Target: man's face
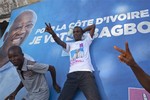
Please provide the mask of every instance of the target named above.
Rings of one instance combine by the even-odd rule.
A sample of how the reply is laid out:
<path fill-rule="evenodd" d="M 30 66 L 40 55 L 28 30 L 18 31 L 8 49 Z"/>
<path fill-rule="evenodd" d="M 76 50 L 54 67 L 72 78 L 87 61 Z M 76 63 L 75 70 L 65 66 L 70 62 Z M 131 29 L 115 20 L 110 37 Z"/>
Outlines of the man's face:
<path fill-rule="evenodd" d="M 10 62 L 15 66 L 18 66 L 19 67 L 23 65 L 24 57 L 22 53 L 21 53 L 17 50 L 10 50 L 8 53 L 8 57 Z"/>
<path fill-rule="evenodd" d="M 78 41 L 82 39 L 83 32 L 82 32 L 81 28 L 76 27 L 76 28 L 73 29 L 73 34 L 75 41 Z"/>
<path fill-rule="evenodd" d="M 30 12 L 24 12 L 26 13 L 22 13 L 19 17 L 17 17 L 9 31 L 9 38 L 8 36 L 7 41 L 11 42 L 13 46 L 14 45 L 21 45 L 22 43 L 31 31 L 35 23 L 35 21 L 32 13 Z"/>

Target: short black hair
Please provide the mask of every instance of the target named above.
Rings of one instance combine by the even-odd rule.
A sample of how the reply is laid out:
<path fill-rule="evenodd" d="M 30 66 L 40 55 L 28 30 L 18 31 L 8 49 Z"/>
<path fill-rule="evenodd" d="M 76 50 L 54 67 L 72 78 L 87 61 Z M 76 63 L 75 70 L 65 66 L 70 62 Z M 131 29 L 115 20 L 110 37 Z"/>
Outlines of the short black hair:
<path fill-rule="evenodd" d="M 21 54 L 23 54 L 22 50 L 20 46 L 11 46 L 8 50 L 8 52 L 12 50 L 16 50 Z"/>
<path fill-rule="evenodd" d="M 77 28 L 81 29 L 82 33 L 83 31 L 82 27 L 78 26 L 75 26 L 74 29 Z"/>
<path fill-rule="evenodd" d="M 79 28 L 81 30 L 82 34 L 84 33 L 82 27 L 79 26 L 75 26 L 74 29 L 77 28 Z"/>

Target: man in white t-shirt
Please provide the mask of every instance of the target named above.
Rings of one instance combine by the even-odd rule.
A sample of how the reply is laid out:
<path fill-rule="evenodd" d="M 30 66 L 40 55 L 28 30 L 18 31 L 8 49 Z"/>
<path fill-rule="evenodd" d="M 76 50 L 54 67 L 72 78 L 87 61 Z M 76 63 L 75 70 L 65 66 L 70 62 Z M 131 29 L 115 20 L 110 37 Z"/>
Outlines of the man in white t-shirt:
<path fill-rule="evenodd" d="M 61 93 L 58 99 L 59 100 L 72 100 L 78 88 L 79 89 L 84 93 L 84 94 L 87 99 L 88 100 L 99 100 L 101 99 L 100 96 L 93 73 L 94 69 L 91 63 L 91 60 L 89 51 L 90 45 L 92 42 L 95 29 L 95 25 L 94 24 L 85 28 L 84 30 L 80 27 L 76 26 L 73 30 L 73 36 L 75 40 L 75 42 L 66 43 L 61 40 L 55 33 L 52 29 L 50 24 L 44 23 L 46 24 L 46 28 L 45 31 L 49 33 L 50 33 L 56 42 L 58 44 L 64 48 L 66 52 L 68 52 L 70 56 L 70 67 L 69 72 L 67 75 L 67 79 L 65 83 Z M 82 39 L 83 33 L 87 32 L 85 31 L 89 31 L 89 34 L 86 34 L 84 39 Z"/>

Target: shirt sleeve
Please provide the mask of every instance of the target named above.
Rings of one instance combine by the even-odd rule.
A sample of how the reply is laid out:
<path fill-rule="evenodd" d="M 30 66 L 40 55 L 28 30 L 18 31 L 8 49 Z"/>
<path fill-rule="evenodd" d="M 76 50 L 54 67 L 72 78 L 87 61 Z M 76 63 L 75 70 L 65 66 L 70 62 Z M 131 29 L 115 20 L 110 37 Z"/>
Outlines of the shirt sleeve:
<path fill-rule="evenodd" d="M 93 40 L 93 38 L 89 35 L 91 34 L 85 34 L 85 41 L 89 44 L 91 44 Z"/>
<path fill-rule="evenodd" d="M 46 64 L 36 63 L 32 65 L 27 65 L 28 69 L 38 73 L 46 73 L 48 71 L 49 65 Z"/>

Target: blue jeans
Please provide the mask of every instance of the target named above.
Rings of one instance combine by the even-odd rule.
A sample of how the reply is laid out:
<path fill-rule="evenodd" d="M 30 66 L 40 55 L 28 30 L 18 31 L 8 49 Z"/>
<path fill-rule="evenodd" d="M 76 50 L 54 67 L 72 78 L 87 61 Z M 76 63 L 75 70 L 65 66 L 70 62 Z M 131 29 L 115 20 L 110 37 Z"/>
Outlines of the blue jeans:
<path fill-rule="evenodd" d="M 95 78 L 92 72 L 86 71 L 77 71 L 79 72 L 74 72 L 67 74 L 67 79 L 65 83 L 61 93 L 58 99 L 59 100 L 72 100 L 77 90 L 80 89 L 84 94 L 87 100 L 101 100 L 100 97 L 100 96 L 97 85 L 96 84 Z"/>

